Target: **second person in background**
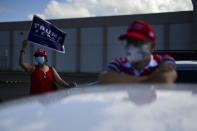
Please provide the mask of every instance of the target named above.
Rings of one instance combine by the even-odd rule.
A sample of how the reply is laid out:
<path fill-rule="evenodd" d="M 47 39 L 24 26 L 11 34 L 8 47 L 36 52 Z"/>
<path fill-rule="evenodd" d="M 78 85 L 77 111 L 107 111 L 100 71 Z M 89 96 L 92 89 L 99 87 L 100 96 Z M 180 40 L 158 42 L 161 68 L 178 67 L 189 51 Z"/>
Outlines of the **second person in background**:
<path fill-rule="evenodd" d="M 57 88 L 55 85 L 55 83 L 63 87 L 68 88 L 77 86 L 76 82 L 72 83 L 69 84 L 62 79 L 57 72 L 54 67 L 51 67 L 46 64 L 48 60 L 47 53 L 44 49 L 40 48 L 34 53 L 36 64 L 34 65 L 29 64 L 24 61 L 25 54 L 25 50 L 27 46 L 27 40 L 24 40 L 22 44 L 22 48 L 20 52 L 19 63 L 22 68 L 31 75 L 31 82 L 30 95 L 38 94 L 48 92 L 50 92 L 57 89 Z"/>

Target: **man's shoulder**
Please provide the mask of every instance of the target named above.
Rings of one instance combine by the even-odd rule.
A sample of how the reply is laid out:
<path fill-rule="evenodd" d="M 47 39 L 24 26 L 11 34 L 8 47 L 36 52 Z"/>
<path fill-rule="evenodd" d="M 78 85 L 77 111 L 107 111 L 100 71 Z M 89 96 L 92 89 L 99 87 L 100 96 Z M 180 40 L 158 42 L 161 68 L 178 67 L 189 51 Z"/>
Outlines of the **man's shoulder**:
<path fill-rule="evenodd" d="M 176 68 L 176 63 L 174 58 L 168 54 L 154 54 L 154 58 L 159 64 L 166 63 L 171 64 L 174 68 L 175 70 Z"/>
<path fill-rule="evenodd" d="M 168 54 L 159 54 L 153 53 L 153 57 L 157 62 L 161 62 L 167 60 L 175 61 L 175 59 L 171 56 Z"/>

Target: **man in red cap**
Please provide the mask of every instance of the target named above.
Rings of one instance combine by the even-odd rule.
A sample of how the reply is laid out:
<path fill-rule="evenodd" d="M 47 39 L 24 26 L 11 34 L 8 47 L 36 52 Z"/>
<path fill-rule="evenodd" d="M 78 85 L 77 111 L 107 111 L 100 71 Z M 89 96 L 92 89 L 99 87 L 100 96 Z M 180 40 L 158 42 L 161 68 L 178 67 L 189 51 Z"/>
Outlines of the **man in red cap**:
<path fill-rule="evenodd" d="M 47 53 L 44 49 L 40 48 L 34 53 L 35 59 L 36 64 L 34 65 L 29 64 L 24 62 L 24 58 L 25 50 L 27 46 L 27 42 L 25 39 L 22 44 L 22 48 L 20 53 L 19 62 L 19 63 L 23 69 L 27 72 L 31 74 L 31 82 L 30 95 L 41 94 L 41 93 L 50 92 L 57 89 L 54 83 L 58 83 L 57 84 L 66 88 L 72 87 L 76 86 L 76 83 L 71 83 L 69 84 L 63 80 L 61 78 L 57 72 L 56 71 L 54 67 L 50 67 L 46 64 L 47 62 Z"/>
<path fill-rule="evenodd" d="M 153 51 L 156 45 L 156 36 L 155 32 L 151 26 L 147 23 L 143 21 L 139 20 L 135 20 L 130 26 L 125 34 L 121 35 L 119 38 L 120 40 L 124 40 L 126 41 L 125 48 L 126 57 L 113 60 L 112 62 L 108 64 L 105 71 L 100 74 L 99 79 L 99 83 L 102 84 L 128 83 L 174 83 L 177 77 L 177 74 L 175 68 L 175 62 L 173 58 L 171 56 L 167 55 L 162 55 L 152 54 Z"/>

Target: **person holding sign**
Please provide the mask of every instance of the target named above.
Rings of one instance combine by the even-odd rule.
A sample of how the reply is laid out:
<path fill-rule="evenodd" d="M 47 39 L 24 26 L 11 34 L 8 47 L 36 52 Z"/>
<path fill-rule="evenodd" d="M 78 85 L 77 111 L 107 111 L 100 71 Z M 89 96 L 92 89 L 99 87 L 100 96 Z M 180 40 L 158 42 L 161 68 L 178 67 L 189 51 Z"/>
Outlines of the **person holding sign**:
<path fill-rule="evenodd" d="M 74 87 L 78 85 L 74 82 L 69 84 L 63 80 L 62 79 L 56 71 L 54 67 L 50 67 L 46 65 L 47 61 L 47 52 L 41 48 L 37 49 L 37 50 L 34 54 L 36 65 L 32 65 L 24 62 L 25 52 L 25 50 L 27 46 L 27 40 L 24 40 L 22 44 L 22 48 L 20 52 L 19 63 L 22 68 L 27 72 L 31 74 L 31 82 L 30 95 L 39 94 L 47 92 L 50 92 L 57 89 L 54 84 L 55 83 L 66 88 Z"/>

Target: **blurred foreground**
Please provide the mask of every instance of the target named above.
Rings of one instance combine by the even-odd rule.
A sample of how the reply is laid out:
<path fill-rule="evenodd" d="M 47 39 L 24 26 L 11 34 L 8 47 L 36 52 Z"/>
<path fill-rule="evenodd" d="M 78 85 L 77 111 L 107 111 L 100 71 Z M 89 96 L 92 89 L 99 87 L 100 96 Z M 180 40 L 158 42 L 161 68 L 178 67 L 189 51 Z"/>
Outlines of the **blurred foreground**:
<path fill-rule="evenodd" d="M 197 130 L 196 120 L 197 116 L 197 84 L 192 84 L 159 85 L 155 84 L 147 85 L 139 84 L 135 84 L 131 85 L 121 85 L 99 86 L 80 86 L 77 88 L 68 89 L 42 95 L 30 97 L 0 104 L 0 130 L 15 130 L 19 131 L 24 130 L 33 130 L 52 131 L 57 130 L 62 131 L 66 130 L 73 131 L 79 130 L 88 131 L 123 131 L 130 130 L 141 131 L 145 130 L 152 131 L 156 130 L 181 131 L 193 131 Z"/>

